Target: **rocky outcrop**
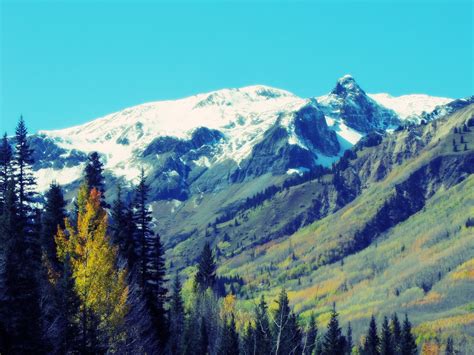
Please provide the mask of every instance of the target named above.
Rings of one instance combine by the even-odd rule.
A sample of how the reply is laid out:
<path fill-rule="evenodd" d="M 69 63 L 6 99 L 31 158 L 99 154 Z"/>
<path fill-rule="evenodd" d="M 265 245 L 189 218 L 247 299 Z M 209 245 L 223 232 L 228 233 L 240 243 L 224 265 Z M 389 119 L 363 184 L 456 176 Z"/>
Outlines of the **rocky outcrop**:
<path fill-rule="evenodd" d="M 400 122 L 399 118 L 395 112 L 378 104 L 365 93 L 351 76 L 347 75 L 339 79 L 335 87 L 325 99 L 321 107 L 326 115 L 343 119 L 348 126 L 362 132 L 367 133 L 374 130 L 384 130 L 391 126 L 398 126 Z"/>
<path fill-rule="evenodd" d="M 335 132 L 328 128 L 323 112 L 316 106 L 312 104 L 308 104 L 295 113 L 294 123 L 295 129 L 295 134 L 307 144 L 311 148 L 329 156 L 333 156 L 338 154 L 340 150 L 340 146 Z"/>

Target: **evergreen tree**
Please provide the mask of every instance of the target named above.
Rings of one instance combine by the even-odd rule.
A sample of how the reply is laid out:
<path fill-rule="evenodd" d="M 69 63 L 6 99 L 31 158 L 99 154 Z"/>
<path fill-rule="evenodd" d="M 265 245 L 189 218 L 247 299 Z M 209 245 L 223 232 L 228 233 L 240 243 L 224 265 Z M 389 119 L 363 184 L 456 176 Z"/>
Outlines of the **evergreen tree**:
<path fill-rule="evenodd" d="M 90 190 L 94 188 L 98 190 L 101 194 L 101 205 L 103 208 L 108 207 L 105 201 L 105 189 L 103 171 L 103 164 L 100 160 L 100 156 L 97 152 L 93 152 L 88 156 L 88 160 L 84 172 L 85 178 L 88 185 L 88 189 Z"/>
<path fill-rule="evenodd" d="M 66 212 L 65 208 L 66 204 L 61 187 L 57 183 L 52 183 L 45 195 L 45 203 L 42 221 L 41 236 L 41 244 L 49 263 L 50 263 L 54 270 L 58 271 L 60 268 L 60 263 L 57 257 L 56 252 L 55 235 L 57 234 L 58 228 L 64 229 L 64 220 L 66 217 Z"/>
<path fill-rule="evenodd" d="M 185 315 L 184 304 L 181 293 L 181 285 L 178 274 L 177 272 L 173 283 L 172 294 L 170 302 L 169 316 L 170 332 L 170 342 L 169 346 L 172 354 L 182 354 L 182 336 L 184 332 L 184 327 Z"/>
<path fill-rule="evenodd" d="M 34 194 L 35 181 L 32 174 L 31 164 L 33 163 L 32 153 L 27 140 L 27 130 L 23 118 L 20 118 L 16 131 L 16 142 L 13 163 L 12 179 L 8 181 L 2 216 L 2 232 L 4 241 L 3 254 L 4 265 L 3 274 L 3 299 L 5 322 L 5 330 L 8 340 L 6 353 L 29 353 L 43 351 L 41 338 L 42 334 L 42 325 L 41 318 L 39 273 L 41 269 L 41 254 L 39 240 L 38 229 L 36 225 L 37 219 L 37 213 L 30 207 Z"/>
<path fill-rule="evenodd" d="M 377 333 L 377 328 L 376 321 L 373 315 L 372 315 L 364 345 L 364 354 L 371 355 L 378 355 L 380 354 L 379 349 L 380 340 Z"/>
<path fill-rule="evenodd" d="M 269 320 L 267 310 L 267 305 L 265 301 L 264 296 L 262 294 L 259 304 L 255 308 L 255 320 L 256 324 L 255 328 L 256 350 L 256 354 L 269 354 L 272 348 L 271 341 L 271 332 Z"/>
<path fill-rule="evenodd" d="M 168 329 L 165 309 L 164 305 L 167 299 L 167 290 L 165 286 L 166 278 L 165 280 L 166 270 L 164 256 L 164 252 L 159 235 L 154 235 L 150 225 L 152 220 L 151 213 L 148 208 L 147 204 L 149 189 L 143 169 L 142 169 L 139 183 L 136 188 L 135 205 L 135 211 L 136 239 L 139 244 L 139 252 L 138 271 L 141 285 L 157 336 L 162 347 L 164 347 L 168 337 Z"/>
<path fill-rule="evenodd" d="M 394 313 L 391 320 L 391 325 L 390 325 L 392 336 L 392 342 L 394 350 L 395 355 L 400 355 L 401 353 L 402 333 L 401 326 L 399 322 L 398 317 L 396 313 Z"/>
<path fill-rule="evenodd" d="M 350 322 L 348 324 L 346 338 L 346 345 L 345 354 L 349 355 L 352 353 L 353 343 L 352 332 L 352 328 Z"/>
<path fill-rule="evenodd" d="M 324 337 L 322 345 L 322 355 L 340 355 L 344 354 L 344 350 L 345 342 L 342 335 L 341 330 L 339 326 L 338 315 L 334 307 L 331 313 L 331 317 L 327 327 L 327 331 Z"/>
<path fill-rule="evenodd" d="M 235 325 L 235 319 L 233 313 L 229 322 L 225 317 L 224 319 L 222 332 L 218 354 L 221 355 L 239 355 L 239 340 Z"/>
<path fill-rule="evenodd" d="M 411 324 L 409 320 L 407 315 L 405 315 L 405 319 L 403 323 L 402 333 L 401 350 L 401 354 L 404 355 L 413 355 L 417 354 L 417 347 L 414 336 L 413 335 L 411 331 Z"/>
<path fill-rule="evenodd" d="M 198 270 L 195 276 L 195 286 L 198 291 L 203 292 L 209 288 L 214 290 L 216 285 L 216 263 L 209 243 L 206 242 L 202 251 L 200 257 L 198 265 Z"/>
<path fill-rule="evenodd" d="M 28 132 L 23 117 L 21 117 L 16 128 L 16 139 L 14 159 L 14 177 L 17 191 L 18 201 L 18 212 L 20 219 L 20 228 L 27 228 L 28 220 L 31 215 L 31 203 L 34 195 L 35 181 L 31 167 L 34 162 L 32 155 L 33 151 L 30 147 L 27 138 Z"/>
<path fill-rule="evenodd" d="M 3 207 L 4 202 L 6 197 L 8 186 L 8 181 L 11 177 L 11 170 L 12 150 L 7 137 L 6 133 L 5 133 L 0 144 L 0 214 L 2 213 Z"/>
<path fill-rule="evenodd" d="M 316 345 L 318 330 L 315 317 L 312 313 L 309 320 L 308 328 L 306 334 L 305 342 L 304 347 L 304 354 L 308 355 L 312 355 Z"/>
<path fill-rule="evenodd" d="M 278 307 L 275 311 L 273 318 L 273 348 L 275 355 L 284 354 L 294 354 L 299 352 L 301 343 L 301 335 L 297 323 L 296 317 L 290 310 L 288 297 L 285 289 L 282 289 L 277 300 Z"/>
<path fill-rule="evenodd" d="M 394 348 L 392 340 L 392 335 L 391 330 L 389 326 L 389 322 L 387 317 L 384 317 L 380 342 L 380 354 L 383 355 L 394 355 Z"/>
<path fill-rule="evenodd" d="M 453 355 L 455 354 L 453 340 L 450 336 L 447 340 L 446 348 L 445 351 L 445 355 Z"/>
<path fill-rule="evenodd" d="M 209 354 L 209 341 L 207 328 L 205 318 L 201 316 L 199 340 L 197 355 L 205 355 Z"/>
<path fill-rule="evenodd" d="M 62 268 L 62 274 L 57 283 L 56 290 L 56 300 L 58 315 L 57 319 L 59 332 L 56 337 L 60 340 L 58 352 L 63 354 L 76 353 L 80 351 L 79 340 L 80 329 L 79 328 L 79 316 L 80 300 L 74 289 L 74 281 L 69 254 L 65 255 Z"/>
<path fill-rule="evenodd" d="M 244 331 L 244 333 L 242 337 L 242 349 L 241 353 L 244 355 L 257 355 L 255 329 L 253 328 L 251 323 L 249 322 L 246 327 Z"/>
<path fill-rule="evenodd" d="M 122 188 L 120 183 L 117 188 L 117 195 L 115 200 L 112 205 L 111 212 L 111 223 L 110 227 L 112 240 L 114 244 L 119 246 L 120 255 L 127 261 L 129 268 L 133 268 L 136 258 L 134 244 L 135 224 L 132 209 L 127 206 L 123 200 L 122 193 Z"/>

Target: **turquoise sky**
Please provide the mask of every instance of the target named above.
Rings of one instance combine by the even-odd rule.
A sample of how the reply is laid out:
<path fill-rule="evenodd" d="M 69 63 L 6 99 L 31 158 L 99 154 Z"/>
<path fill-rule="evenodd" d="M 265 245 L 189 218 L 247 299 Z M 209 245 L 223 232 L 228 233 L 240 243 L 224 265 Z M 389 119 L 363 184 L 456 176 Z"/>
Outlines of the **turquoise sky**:
<path fill-rule="evenodd" d="M 473 9 L 471 1 L 346 1 L 176 1 L 172 2 L 148 1 L 71 1 L 31 2 L 1 0 L 1 74 L 0 129 L 11 134 L 20 114 L 24 115 L 30 130 L 64 128 L 133 105 L 149 101 L 177 98 L 222 88 L 264 84 L 285 89 L 305 97 L 324 94 L 333 87 L 337 78 L 347 73 L 351 73 L 367 92 L 388 92 L 394 95 L 421 93 L 451 97 L 463 97 L 473 93 Z"/>

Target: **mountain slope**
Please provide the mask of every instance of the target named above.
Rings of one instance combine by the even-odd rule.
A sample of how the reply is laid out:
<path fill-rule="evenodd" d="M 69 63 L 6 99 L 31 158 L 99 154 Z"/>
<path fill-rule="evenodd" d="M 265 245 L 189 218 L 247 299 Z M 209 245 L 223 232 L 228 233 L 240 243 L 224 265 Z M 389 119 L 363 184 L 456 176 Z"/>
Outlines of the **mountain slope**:
<path fill-rule="evenodd" d="M 362 183 L 360 195 L 341 209 L 288 237 L 277 239 L 238 254 L 223 261 L 220 270 L 223 275 L 241 275 L 245 284 L 239 291 L 242 297 L 257 298 L 261 292 L 273 295 L 283 286 L 287 288 L 296 310 L 307 314 L 312 310 L 316 311 L 321 322 L 325 322 L 333 302 L 337 302 L 343 321 L 352 321 L 356 335 L 360 335 L 372 313 L 380 317 L 398 309 L 406 310 L 416 325 L 420 337 L 429 338 L 435 335 L 437 327 L 441 328 L 443 339 L 452 334 L 459 343 L 463 336 L 467 336 L 464 346 L 468 349 L 474 346 L 474 318 L 470 317 L 472 310 L 472 261 L 474 257 L 474 229 L 466 225 L 467 218 L 474 217 L 474 128 L 470 127 L 470 132 L 454 133 L 454 128 L 462 127 L 474 114 L 474 104 L 440 120 L 394 133 L 373 144 L 362 143 L 355 149 L 357 157 L 351 159 L 334 175 L 346 179 L 355 173 Z M 462 134 L 467 150 L 460 142 Z M 457 143 L 453 151 L 453 138 Z"/>

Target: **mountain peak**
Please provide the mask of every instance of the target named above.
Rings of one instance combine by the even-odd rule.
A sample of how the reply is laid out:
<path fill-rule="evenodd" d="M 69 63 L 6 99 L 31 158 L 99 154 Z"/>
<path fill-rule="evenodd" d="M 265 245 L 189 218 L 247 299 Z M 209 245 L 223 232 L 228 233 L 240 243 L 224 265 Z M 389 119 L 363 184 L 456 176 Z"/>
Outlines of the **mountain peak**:
<path fill-rule="evenodd" d="M 346 92 L 363 92 L 363 91 L 352 76 L 348 74 L 347 74 L 340 78 L 339 78 L 334 89 L 330 92 L 333 94 L 338 95 L 344 95 L 348 93 Z"/>

